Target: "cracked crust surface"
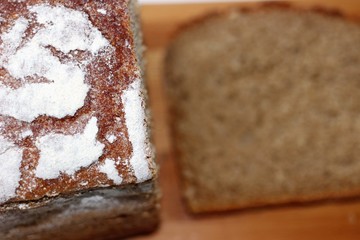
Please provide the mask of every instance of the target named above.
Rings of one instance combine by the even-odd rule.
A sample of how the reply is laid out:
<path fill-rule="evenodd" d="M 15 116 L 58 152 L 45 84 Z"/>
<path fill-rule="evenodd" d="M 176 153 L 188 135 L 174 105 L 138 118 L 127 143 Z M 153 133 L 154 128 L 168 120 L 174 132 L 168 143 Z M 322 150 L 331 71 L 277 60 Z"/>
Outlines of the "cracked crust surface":
<path fill-rule="evenodd" d="M 57 118 L 43 115 L 30 122 L 26 122 L 4 115 L 0 115 L 0 134 L 12 142 L 23 150 L 20 185 L 16 191 L 16 196 L 12 198 L 10 202 L 33 200 L 48 196 L 55 196 L 59 194 L 75 192 L 105 186 L 111 186 L 115 183 L 103 173 L 99 171 L 99 167 L 109 158 L 114 159 L 116 165 L 116 169 L 123 180 L 123 185 L 139 182 L 134 173 L 134 169 L 129 162 L 134 150 L 130 141 L 125 119 L 124 106 L 121 98 L 124 91 L 137 79 L 141 78 L 139 62 L 136 56 L 138 51 L 137 34 L 134 30 L 133 13 L 128 10 L 134 3 L 126 0 L 120 1 L 101 1 L 39 0 L 19 1 L 5 0 L 0 6 L 1 18 L 0 25 L 1 33 L 6 32 L 19 17 L 25 17 L 34 21 L 26 31 L 23 44 L 33 37 L 33 30 L 39 27 L 34 19 L 33 15 L 28 11 L 28 7 L 38 4 L 47 4 L 51 6 L 62 6 L 85 13 L 93 25 L 98 29 L 114 48 L 114 52 L 107 54 L 99 54 L 92 58 L 91 63 L 86 66 L 85 82 L 90 88 L 83 105 L 73 116 L 67 116 L 63 118 Z M 82 168 L 73 175 L 61 173 L 57 179 L 41 179 L 34 174 L 41 154 L 35 143 L 40 137 L 50 133 L 60 133 L 66 135 L 72 135 L 82 133 L 87 123 L 91 117 L 96 117 L 98 130 L 96 139 L 104 146 L 103 153 L 97 161 L 89 166 Z M 0 68 L 0 83 L 15 89 L 21 87 L 21 84 L 39 83 L 46 80 L 36 77 L 29 78 L 22 82 L 13 79 L 5 69 Z M 50 46 L 52 53 L 63 62 L 74 60 L 79 61 L 89 58 L 89 52 L 83 51 L 73 51 L 66 55 Z M 155 176 L 155 171 L 152 153 L 148 152 L 147 159 L 152 176 Z M 32 136 L 23 137 L 22 133 L 27 130 L 31 130 Z M 109 134 L 118 136 L 114 142 L 108 140 Z M 106 10 L 106 14 L 101 13 L 98 9 Z"/>
<path fill-rule="evenodd" d="M 42 115 L 31 121 L 23 121 L 0 113 L 0 143 L 6 139 L 0 149 L 4 148 L 4 154 L 12 148 L 21 148 L 20 180 L 14 196 L 4 202 L 0 202 L 0 239 L 27 239 L 31 240 L 56 239 L 120 239 L 134 234 L 147 233 L 155 229 L 159 221 L 158 191 L 155 183 L 156 169 L 149 138 L 148 119 L 137 119 L 146 129 L 141 136 L 145 139 L 146 155 L 142 161 L 146 161 L 149 169 L 148 179 L 140 179 L 135 175 L 140 165 L 132 165 L 130 161 L 136 150 L 132 142 L 123 99 L 125 94 L 146 112 L 146 92 L 142 80 L 142 43 L 140 30 L 138 25 L 136 1 L 127 0 L 91 0 L 87 1 L 75 0 L 31 0 L 25 1 L 7 0 L 0 3 L 0 26 L 1 34 L 8 32 L 21 17 L 29 22 L 19 49 L 29 43 L 44 28 L 34 14 L 29 11 L 29 7 L 41 4 L 53 7 L 61 7 L 80 13 L 87 18 L 111 45 L 110 50 L 93 54 L 89 51 L 75 50 L 64 52 L 53 46 L 44 46 L 62 64 L 75 63 L 86 71 L 84 83 L 90 86 L 83 105 L 75 114 L 59 118 L 46 115 Z M 96 117 L 96 141 L 104 147 L 100 157 L 88 166 L 82 167 L 73 174 L 61 172 L 57 178 L 47 179 L 37 176 L 36 171 L 42 153 L 37 145 L 42 137 L 47 136 L 49 140 L 62 136 L 84 136 L 89 123 Z M 47 79 L 36 75 L 19 80 L 12 77 L 8 70 L 3 67 L 0 70 L 0 86 L 14 89 L 21 88 L 27 85 L 51 82 Z M 139 80 L 141 85 L 133 95 L 125 92 L 134 90 L 133 85 Z M 0 194 L 5 186 L 0 175 Z M 0 56 L 7 50 L 0 48 Z M 107 165 L 109 158 L 114 164 Z M 87 66 L 81 66 L 81 62 L 86 62 Z M 0 38 L 0 46 L 5 42 Z"/>

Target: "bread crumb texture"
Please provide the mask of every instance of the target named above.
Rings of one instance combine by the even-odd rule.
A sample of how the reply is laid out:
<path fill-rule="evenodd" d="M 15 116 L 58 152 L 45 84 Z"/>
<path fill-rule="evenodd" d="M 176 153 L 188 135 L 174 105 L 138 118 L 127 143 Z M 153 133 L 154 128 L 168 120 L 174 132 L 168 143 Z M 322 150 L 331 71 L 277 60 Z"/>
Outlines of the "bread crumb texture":
<path fill-rule="evenodd" d="M 360 190 L 360 25 L 343 17 L 312 11 L 270 7 L 245 12 L 237 11 L 210 17 L 187 28 L 179 35 L 170 48 L 166 63 L 169 91 L 172 102 L 174 129 L 181 162 L 186 197 L 193 211 L 221 210 L 283 202 L 299 201 L 358 194 Z"/>

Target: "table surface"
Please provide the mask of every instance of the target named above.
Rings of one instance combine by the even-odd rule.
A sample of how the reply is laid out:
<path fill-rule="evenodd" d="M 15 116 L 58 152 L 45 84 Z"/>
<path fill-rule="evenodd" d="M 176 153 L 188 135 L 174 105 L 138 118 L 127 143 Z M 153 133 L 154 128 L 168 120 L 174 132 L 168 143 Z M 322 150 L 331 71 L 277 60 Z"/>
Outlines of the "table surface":
<path fill-rule="evenodd" d="M 154 121 L 154 139 L 157 150 L 157 158 L 161 168 L 159 178 L 163 196 L 162 201 L 162 223 L 158 231 L 151 235 L 133 238 L 139 240 L 172 240 L 224 239 L 263 240 L 360 240 L 360 199 L 345 200 L 336 202 L 325 202 L 314 204 L 285 206 L 261 208 L 209 215 L 195 216 L 188 213 L 182 201 L 179 181 L 175 158 L 169 133 L 166 100 L 163 85 L 163 63 L 166 47 L 179 26 L 194 18 L 209 12 L 236 5 L 240 3 L 224 3 L 220 4 L 165 5 L 141 6 L 145 42 L 148 48 L 146 56 L 147 62 L 147 79 Z M 360 0 L 303 0 L 301 4 L 325 4 L 331 7 L 338 7 L 353 14 L 360 13 Z"/>

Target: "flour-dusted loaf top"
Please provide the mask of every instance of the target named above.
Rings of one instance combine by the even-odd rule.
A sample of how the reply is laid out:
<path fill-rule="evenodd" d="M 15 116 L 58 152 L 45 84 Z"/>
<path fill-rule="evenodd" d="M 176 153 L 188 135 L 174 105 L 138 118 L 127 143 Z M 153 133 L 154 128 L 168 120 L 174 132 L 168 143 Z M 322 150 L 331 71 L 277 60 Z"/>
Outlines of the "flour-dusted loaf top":
<path fill-rule="evenodd" d="M 126 0 L 117 1 L 113 0 L 91 0 L 85 1 L 75 0 L 30 0 L 26 1 L 4 0 L 0 3 L 0 199 L 0 205 L 6 203 L 40 199 L 94 188 L 143 182 L 152 178 L 154 173 L 153 159 L 148 137 L 143 85 L 137 57 L 135 36 L 131 29 L 131 23 Z"/>

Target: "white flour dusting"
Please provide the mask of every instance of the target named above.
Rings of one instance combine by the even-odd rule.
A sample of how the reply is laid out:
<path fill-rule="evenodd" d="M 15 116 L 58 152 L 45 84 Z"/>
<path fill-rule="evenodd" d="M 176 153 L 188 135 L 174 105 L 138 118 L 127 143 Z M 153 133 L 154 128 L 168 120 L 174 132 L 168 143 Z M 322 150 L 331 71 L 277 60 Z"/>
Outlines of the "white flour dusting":
<path fill-rule="evenodd" d="M 33 13 L 37 23 L 42 25 L 31 39 L 25 39 L 25 33 L 34 20 L 19 17 L 9 29 L 0 35 L 0 68 L 4 68 L 15 80 L 21 83 L 21 87 L 15 89 L 0 83 L 0 115 L 10 116 L 22 121 L 31 122 L 41 115 L 45 115 L 60 118 L 75 114 L 77 110 L 83 106 L 90 87 L 85 83 L 86 65 L 91 62 L 91 58 L 83 62 L 67 61 L 60 61 L 59 57 L 54 55 L 50 47 L 64 55 L 68 55 L 73 51 L 88 51 L 93 57 L 105 50 L 113 48 L 98 29 L 94 27 L 85 13 L 60 6 L 51 6 L 44 4 L 29 7 L 29 11 Z M 40 157 L 35 172 L 36 177 L 44 179 L 56 179 L 62 174 L 72 175 L 82 168 L 87 167 L 96 162 L 102 156 L 105 145 L 97 140 L 98 129 L 97 118 L 92 117 L 87 124 L 83 132 L 73 135 L 68 135 L 57 133 L 50 133 L 38 138 L 35 143 L 40 152 Z M 152 177 L 147 160 L 147 152 L 145 114 L 141 92 L 141 80 L 137 79 L 123 93 L 121 100 L 124 105 L 124 110 L 129 137 L 133 150 L 132 157 L 128 160 L 133 169 L 138 182 L 144 182 Z M 0 177 L 0 203 L 16 196 L 16 192 L 21 176 L 20 169 L 22 158 L 22 150 L 0 135 L 0 169 L 2 173 Z M 104 163 L 97 168 L 117 185 L 121 184 L 123 180 L 116 168 L 116 161 L 107 158 Z M 23 139 L 34 135 L 30 129 L 25 129 L 18 136 Z M 27 77 L 44 78 L 47 82 L 27 83 Z M 105 137 L 109 143 L 114 143 L 119 135 L 110 134 Z M 99 13 L 106 14 L 106 9 L 98 9 Z M 129 41 L 125 43 L 130 47 Z"/>
<path fill-rule="evenodd" d="M 39 30 L 32 39 L 28 41 L 25 45 L 20 47 L 20 44 L 23 39 L 25 31 L 30 23 L 22 17 L 18 19 L 9 31 L 1 35 L 2 44 L 0 46 L 3 51 L 0 57 L 0 67 L 4 67 L 16 80 L 24 82 L 25 78 L 31 76 L 43 77 L 50 81 L 46 83 L 26 84 L 16 90 L 8 87 L 0 86 L 0 114 L 11 116 L 20 120 L 30 122 L 41 115 L 47 115 L 60 118 L 70 115 L 74 115 L 76 111 L 84 105 L 84 101 L 90 87 L 84 83 L 85 77 L 85 70 L 79 64 L 69 62 L 65 63 L 61 63 L 57 57 L 53 55 L 48 46 L 52 46 L 57 50 L 67 54 L 73 50 L 78 50 L 89 51 L 94 55 L 104 48 L 111 45 L 102 35 L 100 31 L 93 26 L 87 16 L 83 13 L 60 6 L 54 7 L 46 5 L 36 5 L 28 9 L 35 14 L 38 23 L 43 24 L 44 27 Z"/>
<path fill-rule="evenodd" d="M 96 138 L 98 133 L 97 120 L 94 116 L 89 121 L 86 126 L 83 133 L 73 135 L 51 134 L 46 135 L 40 138 L 36 142 L 36 146 L 40 151 L 40 157 L 38 165 L 36 169 L 36 177 L 44 179 L 55 179 L 59 177 L 60 173 L 65 173 L 69 175 L 72 175 L 83 167 L 87 167 L 98 160 L 98 159 L 103 153 L 104 144 L 98 142 Z"/>
<path fill-rule="evenodd" d="M 123 92 L 122 99 L 124 106 L 125 115 L 129 138 L 133 148 L 133 154 L 130 160 L 130 163 L 133 169 L 138 182 L 143 182 L 151 178 L 151 174 L 149 168 L 147 160 L 146 149 L 147 148 L 146 141 L 145 111 L 142 105 L 141 90 L 141 80 L 137 79 Z"/>
<path fill-rule="evenodd" d="M 99 171 L 106 174 L 109 179 L 113 180 L 113 181 L 116 185 L 120 185 L 121 184 L 123 180 L 121 176 L 120 176 L 118 171 L 116 168 L 115 161 L 114 161 L 110 159 L 106 159 L 104 163 L 104 164 L 99 167 Z"/>
<path fill-rule="evenodd" d="M 106 9 L 99 9 L 96 11 L 104 15 L 108 13 L 107 12 Z"/>
<path fill-rule="evenodd" d="M 117 137 L 113 134 L 108 134 L 110 135 L 106 135 L 106 138 L 109 143 L 114 143 L 116 141 Z"/>
<path fill-rule="evenodd" d="M 16 196 L 16 190 L 19 185 L 21 174 L 20 169 L 22 157 L 22 153 L 21 149 L 17 147 L 12 143 L 7 140 L 0 135 L 0 168 L 1 172 L 0 177 L 0 203 L 3 203 L 11 198 Z"/>

